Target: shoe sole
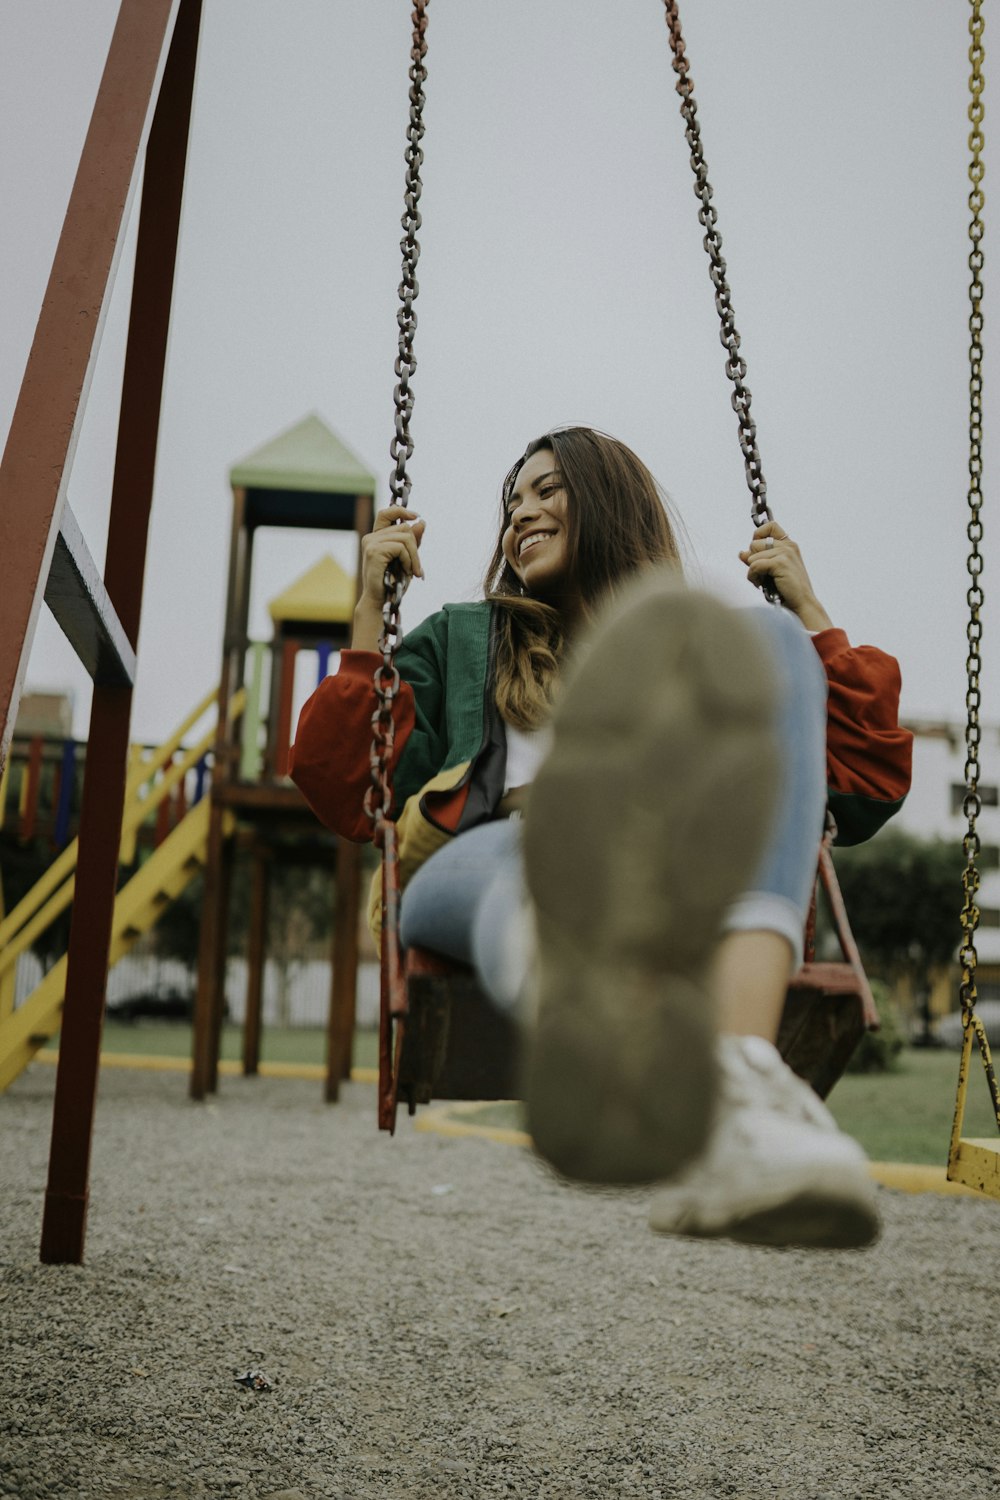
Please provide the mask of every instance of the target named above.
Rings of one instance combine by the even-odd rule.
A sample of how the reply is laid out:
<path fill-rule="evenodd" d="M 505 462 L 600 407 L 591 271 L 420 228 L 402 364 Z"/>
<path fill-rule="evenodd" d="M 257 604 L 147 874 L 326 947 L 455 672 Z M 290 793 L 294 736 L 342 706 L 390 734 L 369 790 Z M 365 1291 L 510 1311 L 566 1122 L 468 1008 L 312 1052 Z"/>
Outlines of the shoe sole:
<path fill-rule="evenodd" d="M 707 1239 L 726 1238 L 740 1243 L 785 1248 L 859 1249 L 873 1243 L 881 1232 L 873 1185 L 862 1153 L 858 1149 L 856 1159 L 832 1161 L 815 1154 L 785 1165 L 781 1162 L 782 1143 L 775 1138 L 755 1165 L 748 1159 L 741 1173 L 725 1184 L 718 1180 L 713 1193 L 705 1194 L 711 1179 L 692 1175 L 689 1187 L 668 1187 L 653 1199 L 648 1220 L 655 1232 Z"/>
<path fill-rule="evenodd" d="M 741 1243 L 775 1247 L 821 1249 L 858 1249 L 870 1246 L 880 1235 L 880 1222 L 874 1207 L 852 1200 L 842 1200 L 814 1191 L 804 1191 L 775 1208 L 750 1215 L 729 1230 L 727 1237 Z"/>
<path fill-rule="evenodd" d="M 529 1127 L 538 1153 L 566 1177 L 590 1183 L 639 1183 L 670 1179 L 703 1148 L 711 1126 L 715 1088 L 713 1008 L 703 978 L 726 906 L 745 889 L 760 857 L 777 791 L 776 747 L 772 724 L 776 685 L 765 647 L 752 626 L 716 601 L 661 583 L 645 584 L 626 600 L 569 673 L 554 716 L 554 745 L 531 788 L 525 820 L 525 868 L 536 910 L 538 935 L 537 1020 L 527 1059 L 525 1091 Z"/>
<path fill-rule="evenodd" d="M 779 1203 L 734 1218 L 723 1224 L 708 1227 L 680 1217 L 672 1226 L 656 1221 L 655 1208 L 649 1222 L 656 1232 L 709 1240 L 724 1238 L 738 1243 L 776 1248 L 823 1249 L 837 1250 L 865 1248 L 877 1240 L 880 1233 L 880 1221 L 873 1202 L 866 1202 L 856 1194 L 837 1195 L 817 1189 L 806 1189 L 789 1196 Z"/>

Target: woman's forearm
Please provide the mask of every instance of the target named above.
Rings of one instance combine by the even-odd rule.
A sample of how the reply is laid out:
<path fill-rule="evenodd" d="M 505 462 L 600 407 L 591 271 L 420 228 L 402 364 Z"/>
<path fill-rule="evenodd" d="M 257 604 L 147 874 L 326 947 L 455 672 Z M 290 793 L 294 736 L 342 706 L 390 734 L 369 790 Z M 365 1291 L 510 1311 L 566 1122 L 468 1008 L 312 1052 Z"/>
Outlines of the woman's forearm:
<path fill-rule="evenodd" d="M 381 609 L 363 597 L 354 610 L 351 649 L 378 651 L 383 622 Z"/>

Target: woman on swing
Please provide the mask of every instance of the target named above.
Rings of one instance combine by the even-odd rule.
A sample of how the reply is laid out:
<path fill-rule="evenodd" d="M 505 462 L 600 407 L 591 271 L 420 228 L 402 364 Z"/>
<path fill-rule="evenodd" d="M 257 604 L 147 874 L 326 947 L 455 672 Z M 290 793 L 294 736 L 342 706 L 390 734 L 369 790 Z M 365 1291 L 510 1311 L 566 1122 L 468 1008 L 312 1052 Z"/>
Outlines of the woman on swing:
<path fill-rule="evenodd" d="M 787 1245 L 860 1246 L 876 1237 L 878 1223 L 864 1155 L 774 1049 L 788 978 L 798 967 L 828 797 L 844 843 L 867 839 L 898 808 L 909 786 L 911 736 L 897 725 L 899 674 L 895 661 L 872 647 L 852 648 L 817 600 L 797 547 L 775 522 L 758 527 L 742 559 L 754 584 L 772 580 L 785 607 L 735 610 L 683 587 L 675 538 L 655 479 L 627 446 L 589 428 L 565 427 L 532 442 L 504 480 L 499 533 L 482 603 L 449 605 L 410 632 L 400 648 L 393 775 L 403 884 L 401 939 L 473 965 L 497 1005 L 519 1008 L 529 1034 L 525 1092 L 536 1149 L 566 1176 L 589 1182 L 659 1182 L 649 1221 L 655 1230 Z M 419 577 L 423 522 L 413 511 L 388 507 L 363 542 L 363 580 L 351 646 L 302 711 L 290 772 L 320 818 L 343 837 L 364 840 L 374 682 L 387 565 Z"/>

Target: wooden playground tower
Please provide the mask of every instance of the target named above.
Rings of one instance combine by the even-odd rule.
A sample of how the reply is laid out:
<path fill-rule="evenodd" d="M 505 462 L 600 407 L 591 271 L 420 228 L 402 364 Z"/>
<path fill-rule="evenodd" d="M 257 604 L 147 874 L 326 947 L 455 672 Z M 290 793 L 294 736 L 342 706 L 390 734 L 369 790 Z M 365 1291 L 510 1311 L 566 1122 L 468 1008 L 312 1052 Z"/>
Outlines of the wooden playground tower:
<path fill-rule="evenodd" d="M 191 1094 L 197 1100 L 217 1088 L 220 1032 L 224 1008 L 228 896 L 236 839 L 228 834 L 234 817 L 245 830 L 252 866 L 251 916 L 243 1071 L 257 1072 L 266 950 L 268 882 L 277 837 L 285 827 L 318 833 L 316 821 L 297 788 L 286 779 L 297 653 L 303 648 L 316 648 L 322 678 L 331 653 L 348 644 L 357 585 L 328 557 L 269 606 L 276 631 L 271 646 L 266 740 L 259 742 L 260 708 L 266 646 L 248 638 L 254 539 L 259 529 L 271 526 L 347 531 L 362 536 L 373 524 L 375 480 L 318 417 L 311 416 L 230 470 L 233 511 L 199 957 Z M 332 982 L 328 1032 L 326 1099 L 336 1100 L 341 1079 L 349 1075 L 356 985 L 361 846 L 334 840 L 335 882 Z M 330 835 L 320 842 L 317 858 L 329 859 Z M 245 692 L 245 706 L 239 714 L 229 712 L 234 699 Z M 249 685 L 244 682 L 248 652 L 251 662 Z"/>
<path fill-rule="evenodd" d="M 202 870 L 209 893 L 192 1089 L 197 1099 L 216 1086 L 230 870 L 237 849 L 252 867 L 253 917 L 250 933 L 243 1071 L 258 1072 L 263 983 L 267 958 L 269 875 L 278 866 L 316 865 L 335 872 L 333 979 L 328 1031 L 326 1097 L 334 1101 L 349 1070 L 356 982 L 359 849 L 320 827 L 285 774 L 301 650 L 316 659 L 320 681 L 329 671 L 330 657 L 349 640 L 358 579 L 326 555 L 268 605 L 273 625 L 272 641 L 246 639 L 254 534 L 266 524 L 322 526 L 326 532 L 370 525 L 375 480 L 321 420 L 313 414 L 233 468 L 233 552 L 229 569 L 228 630 L 223 655 L 224 712 L 220 721 L 217 683 L 161 745 L 131 745 L 119 861 L 122 880 L 114 901 L 110 963 L 124 957 Z M 58 958 L 17 1005 L 18 961 L 43 940 L 51 956 L 60 946 L 53 927 L 73 903 L 78 852 L 77 814 L 87 746 L 72 739 L 63 704 L 33 695 L 34 725 L 18 723 L 0 782 L 0 825 L 9 841 L 13 887 L 19 894 L 8 912 L 10 888 L 0 888 L 0 1091 L 7 1087 L 60 1027 L 67 962 Z M 27 890 L 17 876 L 18 848 L 35 848 L 28 865 L 47 849 L 50 863 Z M 213 707 L 216 725 L 189 733 Z"/>

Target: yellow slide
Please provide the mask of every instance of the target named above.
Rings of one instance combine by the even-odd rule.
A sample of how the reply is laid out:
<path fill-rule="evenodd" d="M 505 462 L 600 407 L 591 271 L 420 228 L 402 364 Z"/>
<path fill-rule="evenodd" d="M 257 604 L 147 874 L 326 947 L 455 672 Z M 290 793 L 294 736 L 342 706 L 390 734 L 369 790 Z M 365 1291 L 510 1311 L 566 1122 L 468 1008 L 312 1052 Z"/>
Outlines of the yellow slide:
<path fill-rule="evenodd" d="M 59 1029 L 65 991 L 67 958 L 58 961 L 23 1004 L 14 1009 L 14 974 L 18 958 L 72 901 L 77 857 L 77 840 L 72 842 L 19 904 L 0 923 L 0 1091 L 6 1088 Z M 195 805 L 118 893 L 115 901 L 109 963 L 114 964 L 151 927 L 205 864 L 211 800 L 207 795 Z M 137 759 L 127 781 L 122 833 L 122 862 L 132 863 L 138 829 L 210 747 L 215 737 L 214 726 L 174 762 L 184 734 L 207 712 L 217 695 L 213 688 L 151 759 Z M 241 712 L 244 693 L 235 694 L 229 710 L 233 718 Z M 228 835 L 235 821 L 229 814 Z"/>

